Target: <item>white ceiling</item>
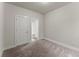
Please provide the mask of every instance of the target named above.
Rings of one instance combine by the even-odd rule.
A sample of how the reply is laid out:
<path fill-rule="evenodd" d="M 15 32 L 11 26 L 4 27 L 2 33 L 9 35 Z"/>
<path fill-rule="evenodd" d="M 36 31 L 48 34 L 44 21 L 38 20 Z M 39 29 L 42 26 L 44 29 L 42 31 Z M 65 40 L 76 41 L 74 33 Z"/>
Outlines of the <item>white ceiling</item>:
<path fill-rule="evenodd" d="M 44 14 L 52 10 L 52 11 L 64 6 L 70 3 L 71 2 L 8 2 L 8 3 L 18 6 L 29 9 L 35 11 L 39 12 Z"/>

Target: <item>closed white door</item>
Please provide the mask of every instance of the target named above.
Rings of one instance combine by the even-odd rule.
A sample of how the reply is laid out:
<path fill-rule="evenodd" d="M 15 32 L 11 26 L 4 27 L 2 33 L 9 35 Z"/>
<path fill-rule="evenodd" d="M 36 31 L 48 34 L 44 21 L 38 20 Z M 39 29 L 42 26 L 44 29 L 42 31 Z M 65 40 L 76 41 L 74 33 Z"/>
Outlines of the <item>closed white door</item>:
<path fill-rule="evenodd" d="M 19 45 L 27 43 L 28 39 L 28 35 L 29 31 L 28 32 L 29 25 L 28 27 L 29 23 L 29 20 L 27 16 L 16 16 L 15 23 L 15 45 Z"/>

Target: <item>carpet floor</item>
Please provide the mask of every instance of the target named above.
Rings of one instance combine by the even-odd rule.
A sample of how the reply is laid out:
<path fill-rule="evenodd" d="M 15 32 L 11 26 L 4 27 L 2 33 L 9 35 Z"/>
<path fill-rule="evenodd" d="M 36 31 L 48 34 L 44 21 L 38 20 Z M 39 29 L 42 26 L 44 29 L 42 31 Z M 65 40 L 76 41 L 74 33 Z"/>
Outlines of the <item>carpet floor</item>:
<path fill-rule="evenodd" d="M 10 49 L 6 50 L 3 52 L 3 56 L 1 57 L 79 57 L 79 51 L 76 51 L 62 46 L 57 44 L 44 39 L 40 39 L 42 40 L 39 40 L 32 42 L 28 44 L 21 45 Z"/>

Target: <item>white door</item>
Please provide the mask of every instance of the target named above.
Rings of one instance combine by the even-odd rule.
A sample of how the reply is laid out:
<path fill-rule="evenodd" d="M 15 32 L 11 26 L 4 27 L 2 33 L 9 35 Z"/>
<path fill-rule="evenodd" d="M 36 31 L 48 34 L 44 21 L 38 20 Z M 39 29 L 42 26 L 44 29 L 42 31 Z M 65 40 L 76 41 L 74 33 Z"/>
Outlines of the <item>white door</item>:
<path fill-rule="evenodd" d="M 19 45 L 27 43 L 28 39 L 28 30 L 29 26 L 28 28 L 29 22 L 29 20 L 27 16 L 16 16 L 15 23 L 15 45 Z"/>

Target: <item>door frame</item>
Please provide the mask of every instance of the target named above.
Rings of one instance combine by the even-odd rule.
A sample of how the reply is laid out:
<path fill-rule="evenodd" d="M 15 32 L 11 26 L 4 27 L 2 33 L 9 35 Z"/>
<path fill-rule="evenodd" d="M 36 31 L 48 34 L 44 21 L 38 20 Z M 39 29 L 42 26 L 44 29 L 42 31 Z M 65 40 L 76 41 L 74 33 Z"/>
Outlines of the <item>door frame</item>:
<path fill-rule="evenodd" d="M 32 20 L 34 19 L 38 20 L 38 40 L 39 38 L 39 19 L 35 17 L 31 17 L 31 41 L 32 39 Z"/>

